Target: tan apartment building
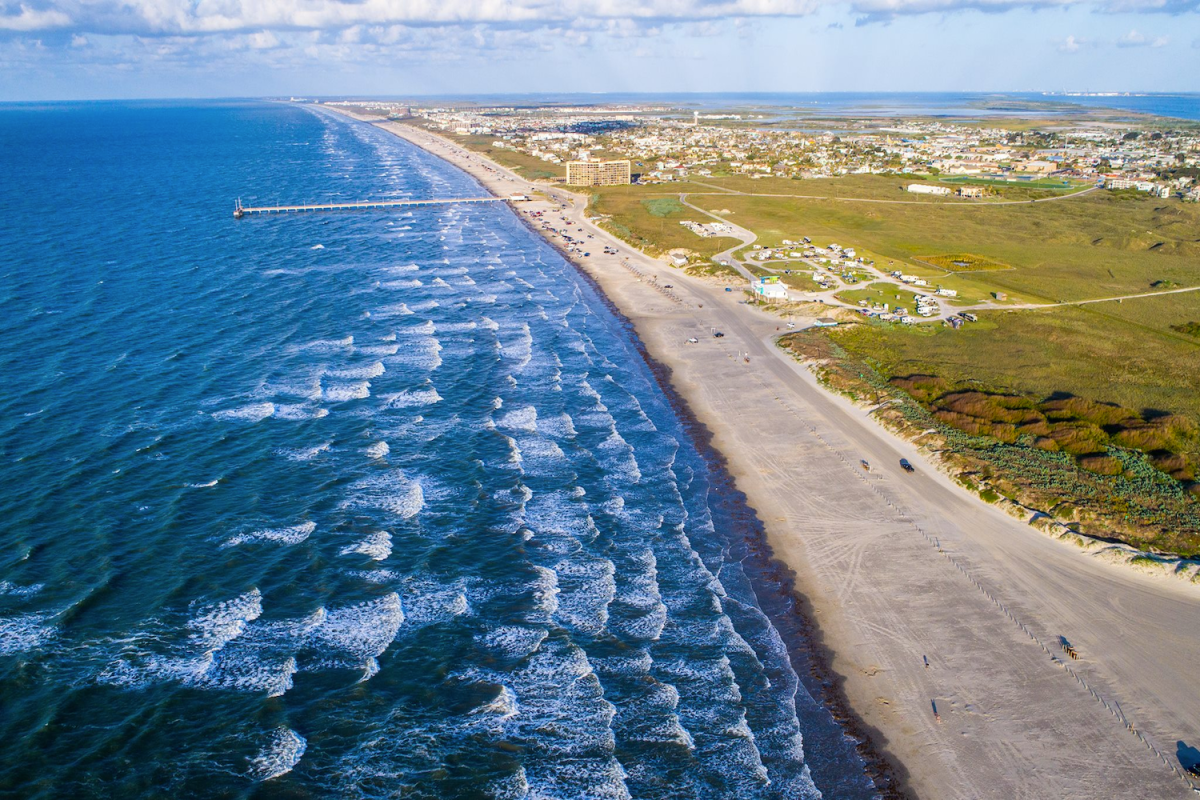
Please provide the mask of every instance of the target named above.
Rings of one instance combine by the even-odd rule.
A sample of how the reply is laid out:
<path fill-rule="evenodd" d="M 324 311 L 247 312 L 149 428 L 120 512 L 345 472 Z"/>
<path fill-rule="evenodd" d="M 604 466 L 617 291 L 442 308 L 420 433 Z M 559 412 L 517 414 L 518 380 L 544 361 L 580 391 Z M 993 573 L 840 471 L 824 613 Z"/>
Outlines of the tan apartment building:
<path fill-rule="evenodd" d="M 585 186 L 627 184 L 631 184 L 631 164 L 630 160 L 604 161 L 586 159 L 567 162 L 566 183 L 570 185 Z"/>

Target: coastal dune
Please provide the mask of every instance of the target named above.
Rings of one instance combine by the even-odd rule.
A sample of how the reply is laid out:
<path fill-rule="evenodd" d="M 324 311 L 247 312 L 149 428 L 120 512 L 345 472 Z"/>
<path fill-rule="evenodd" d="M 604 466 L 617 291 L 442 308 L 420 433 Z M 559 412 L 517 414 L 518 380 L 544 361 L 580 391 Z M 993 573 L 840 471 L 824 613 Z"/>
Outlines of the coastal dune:
<path fill-rule="evenodd" d="M 377 124 L 470 172 L 496 195 L 543 190 L 568 205 L 563 214 L 596 238 L 591 257 L 577 261 L 632 324 L 650 356 L 666 368 L 672 386 L 703 426 L 763 524 L 775 555 L 796 573 L 797 590 L 806 598 L 819 646 L 827 650 L 838 685 L 872 744 L 892 764 L 902 792 L 926 798 L 1168 798 L 1192 796 L 1191 783 L 1176 755 L 1200 746 L 1200 697 L 1190 679 L 1200 656 L 1200 596 L 1183 586 L 1091 559 L 1069 544 L 1052 539 L 962 491 L 924 461 L 914 446 L 892 436 L 858 408 L 820 388 L 809 371 L 774 346 L 780 321 L 740 302 L 741 294 L 686 276 L 612 238 L 586 220 L 586 199 L 557 188 L 539 187 L 427 131 L 396 123 Z M 1082 658 L 1073 661 L 1060 646 L 1060 636 L 1069 640 Z M 919 466 L 908 476 L 896 464 L 904 456 Z M 518 206 L 518 213 L 553 207 L 546 201 Z M 604 242 L 620 249 L 620 256 L 600 255 Z"/>

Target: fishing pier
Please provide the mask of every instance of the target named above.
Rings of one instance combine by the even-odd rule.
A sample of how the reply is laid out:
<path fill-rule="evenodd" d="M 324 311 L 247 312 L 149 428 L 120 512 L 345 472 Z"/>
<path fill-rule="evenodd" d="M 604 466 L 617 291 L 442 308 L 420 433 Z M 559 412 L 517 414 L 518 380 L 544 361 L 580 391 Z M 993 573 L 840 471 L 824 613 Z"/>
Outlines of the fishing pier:
<path fill-rule="evenodd" d="M 336 203 L 305 204 L 270 206 L 243 206 L 240 199 L 236 201 L 233 217 L 239 220 L 248 215 L 258 215 L 381 209 L 468 203 L 517 202 L 528 200 L 525 195 L 511 195 L 507 197 L 490 197 L 408 200 L 371 200 Z"/>

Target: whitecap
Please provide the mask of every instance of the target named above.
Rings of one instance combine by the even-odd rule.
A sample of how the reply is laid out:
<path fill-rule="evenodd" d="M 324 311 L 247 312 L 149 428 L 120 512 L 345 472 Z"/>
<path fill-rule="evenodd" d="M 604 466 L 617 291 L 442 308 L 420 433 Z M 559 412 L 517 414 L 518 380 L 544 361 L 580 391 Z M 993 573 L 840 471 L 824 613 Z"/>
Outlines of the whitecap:
<path fill-rule="evenodd" d="M 378 459 L 387 456 L 390 451 L 390 447 L 386 441 L 378 441 L 366 448 L 365 453 L 369 458 Z"/>
<path fill-rule="evenodd" d="M 361 381 L 360 382 L 341 384 L 333 384 L 322 387 L 322 398 L 329 402 L 345 402 L 356 399 L 364 399 L 370 396 L 370 381 Z"/>
<path fill-rule="evenodd" d="M 232 420 L 258 422 L 272 416 L 275 412 L 275 405 L 270 402 L 263 402 L 226 410 L 212 412 L 212 418 L 219 420 Z"/>
<path fill-rule="evenodd" d="M 335 350 L 352 347 L 354 342 L 354 337 L 352 335 L 337 339 L 331 339 L 315 340 L 299 346 L 303 349 L 309 349 L 323 351 Z"/>
<path fill-rule="evenodd" d="M 537 650 L 548 635 L 548 631 L 543 628 L 512 626 L 498 626 L 481 635 L 476 636 L 476 641 L 484 647 L 508 658 L 517 659 L 522 658 Z"/>
<path fill-rule="evenodd" d="M 311 460 L 320 454 L 329 450 L 333 442 L 326 442 L 316 446 L 305 448 L 281 448 L 275 452 L 293 461 L 307 461 Z"/>
<path fill-rule="evenodd" d="M 394 394 L 382 396 L 386 403 L 386 407 L 390 409 L 397 409 L 434 404 L 444 400 L 436 390 L 431 388 L 426 390 L 407 390 Z"/>
<path fill-rule="evenodd" d="M 0 616 L 0 656 L 11 655 L 35 649 L 48 643 L 54 637 L 54 627 L 48 623 L 52 615 L 43 613 L 26 613 L 9 616 Z"/>
<path fill-rule="evenodd" d="M 250 774 L 256 781 L 265 781 L 285 775 L 294 768 L 305 752 L 307 744 L 306 739 L 291 729 L 282 726 L 271 732 L 268 742 L 250 763 Z"/>
<path fill-rule="evenodd" d="M 386 371 L 384 364 L 379 361 L 374 362 L 374 363 L 357 367 L 337 370 L 327 370 L 324 374 L 328 377 L 340 380 L 365 380 L 380 376 Z M 359 348 L 360 351 L 366 348 Z"/>
<path fill-rule="evenodd" d="M 300 420 L 319 419 L 328 416 L 329 410 L 324 408 L 316 407 L 304 404 L 282 404 L 276 406 L 274 417 L 286 420 Z"/>
<path fill-rule="evenodd" d="M 224 548 L 252 542 L 272 542 L 287 545 L 293 545 L 303 543 L 315 529 L 317 523 L 308 521 L 300 524 L 284 528 L 264 529 L 238 534 L 227 540 L 222 546 Z"/>
<path fill-rule="evenodd" d="M 332 656 L 348 655 L 354 664 L 364 664 L 368 658 L 376 658 L 384 652 L 395 638 L 404 620 L 404 615 L 399 595 L 393 592 L 375 600 L 327 611 L 323 622 L 312 631 L 309 644 Z"/>
<path fill-rule="evenodd" d="M 535 406 L 529 405 L 509 411 L 495 423 L 502 427 L 533 432 L 537 432 L 537 412 Z"/>
<path fill-rule="evenodd" d="M 360 554 L 365 555 L 375 561 L 383 561 L 389 557 L 392 551 L 392 539 L 390 533 L 382 530 L 371 534 L 366 539 L 346 547 L 340 551 L 340 555 Z"/>
<path fill-rule="evenodd" d="M 14 584 L 6 580 L 0 581 L 0 596 L 28 597 L 36 594 L 44 588 L 44 584 L 40 583 L 27 585 L 23 586 Z"/>

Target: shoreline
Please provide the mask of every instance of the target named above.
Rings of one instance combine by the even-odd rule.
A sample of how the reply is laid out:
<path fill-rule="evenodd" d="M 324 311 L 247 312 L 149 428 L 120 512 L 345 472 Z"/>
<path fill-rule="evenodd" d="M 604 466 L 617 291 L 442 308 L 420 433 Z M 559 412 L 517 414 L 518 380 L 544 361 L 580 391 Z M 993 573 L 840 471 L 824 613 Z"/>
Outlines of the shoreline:
<path fill-rule="evenodd" d="M 575 269 L 580 278 L 592 288 L 608 310 L 628 332 L 630 339 L 709 471 L 711 485 L 709 499 L 715 516 L 723 516 L 734 524 L 749 555 L 743 563 L 748 564 L 747 573 L 763 611 L 782 638 L 798 679 L 844 734 L 855 742 L 854 749 L 863 762 L 865 775 L 873 782 L 878 800 L 914 797 L 903 765 L 878 744 L 880 734 L 869 727 L 853 708 L 833 667 L 833 651 L 823 644 L 823 636 L 808 598 L 797 589 L 795 571 L 774 555 L 763 522 L 737 485 L 726 458 L 713 444 L 713 432 L 698 418 L 672 383 L 670 367 L 655 358 L 638 335 L 634 324 L 604 291 L 602 285 L 558 244 L 533 227 L 525 217 L 517 215 L 524 226 L 543 239 Z M 812 769 L 806 750 L 805 763 Z"/>
<path fill-rule="evenodd" d="M 795 672 L 803 687 L 830 717 L 842 736 L 853 741 L 852 749 L 863 762 L 863 774 L 873 785 L 873 796 L 882 800 L 899 800 L 916 797 L 909 785 L 906 766 L 880 745 L 880 732 L 874 729 L 857 713 L 844 690 L 844 682 L 833 668 L 834 652 L 826 643 L 810 599 L 798 590 L 795 570 L 775 555 L 764 524 L 729 469 L 728 459 L 713 443 L 714 433 L 698 418 L 673 383 L 671 367 L 655 357 L 637 331 L 637 327 L 594 276 L 558 242 L 536 228 L 525 214 L 516 214 L 519 221 L 569 263 L 629 335 L 631 341 L 709 472 L 710 487 L 709 500 L 715 517 L 723 517 L 736 527 L 736 537 L 747 553 L 744 563 L 761 608 L 781 637 Z M 375 124 L 376 120 L 338 110 L 356 120 Z M 439 158 L 444 158 L 410 139 L 401 137 Z M 805 763 L 814 771 L 805 747 Z M 492 186 L 483 187 L 499 197 Z"/>
<path fill-rule="evenodd" d="M 927 797 L 1007 797 L 1034 793 L 1067 797 L 1186 797 L 1187 783 L 1167 758 L 1168 742 L 1198 739 L 1185 709 L 1172 710 L 1189 655 L 1200 654 L 1195 637 L 1152 676 L 1136 660 L 1177 636 L 1177 629 L 1132 633 L 1129 619 L 1108 619 L 1091 626 L 1088 598 L 1103 612 L 1110 596 L 1144 605 L 1147 618 L 1197 619 L 1195 605 L 1079 564 L 1014 532 L 1019 523 L 991 507 L 979 508 L 932 476 L 898 480 L 890 474 L 859 474 L 854 455 L 871 453 L 871 463 L 894 464 L 896 453 L 919 459 L 916 449 L 887 435 L 820 389 L 806 368 L 774 353 L 775 321 L 731 304 L 712 287 L 634 252 L 630 256 L 640 268 L 664 272 L 681 288 L 666 298 L 615 258 L 570 259 L 637 333 L 636 340 L 668 396 L 677 395 L 718 463 L 765 536 L 764 565 L 778 565 L 777 586 L 788 586 L 796 617 L 813 621 L 803 632 L 811 665 L 828 664 L 815 697 L 825 702 L 831 690 L 845 697 L 845 709 L 882 763 L 894 766 L 895 791 Z M 530 182 L 429 132 L 337 110 L 347 116 L 374 123 L 470 173 L 494 194 L 533 190 L 565 200 L 571 223 L 628 253 L 629 248 L 586 220 L 586 198 Z M 1085 692 L 1065 676 L 1074 674 L 1045 648 L 1032 648 L 1013 625 L 1040 643 L 1065 630 L 1084 645 L 1120 645 L 1111 662 L 1087 663 Z M 730 334 L 725 340 L 680 346 L 688 334 L 705 338 L 714 323 Z M 1105 696 L 1137 721 L 1124 727 L 1109 720 Z M 1075 600 L 1070 581 L 1084 582 L 1076 612 L 1063 618 L 1062 607 Z M 524 222 L 562 252 L 549 232 L 538 230 L 518 207 L 513 210 Z M 772 608 L 773 622 L 790 619 Z M 1054 540 L 1025 527 L 1046 543 Z"/>

